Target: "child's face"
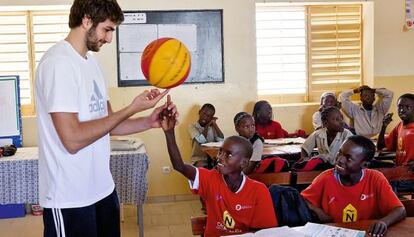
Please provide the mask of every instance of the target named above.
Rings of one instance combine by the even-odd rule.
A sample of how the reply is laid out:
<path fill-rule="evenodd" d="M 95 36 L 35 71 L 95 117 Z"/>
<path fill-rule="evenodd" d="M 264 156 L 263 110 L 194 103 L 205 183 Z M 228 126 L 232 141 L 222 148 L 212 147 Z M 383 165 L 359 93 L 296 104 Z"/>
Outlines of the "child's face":
<path fill-rule="evenodd" d="M 362 90 L 360 94 L 360 98 L 363 105 L 372 105 L 375 100 L 375 94 L 373 90 L 367 89 L 366 90 Z"/>
<path fill-rule="evenodd" d="M 272 106 L 271 108 L 270 104 L 266 103 L 260 109 L 257 114 L 258 123 L 260 124 L 262 123 L 266 123 L 272 120 Z"/>
<path fill-rule="evenodd" d="M 328 114 L 327 119 L 327 121 L 324 121 L 324 125 L 328 131 L 337 132 L 343 132 L 344 128 L 343 129 L 344 124 L 343 119 L 343 115 L 338 111 L 332 111 Z"/>
<path fill-rule="evenodd" d="M 217 156 L 217 163 L 218 161 L 216 168 L 219 173 L 225 175 L 235 173 L 239 173 L 242 171 L 246 164 L 245 163 L 249 160 L 243 157 L 243 153 L 241 145 L 231 140 L 225 140 Z"/>
<path fill-rule="evenodd" d="M 336 163 L 335 169 L 338 173 L 338 174 L 346 176 L 351 174 L 355 174 L 359 173 L 364 166 L 365 162 L 364 159 L 364 155 L 363 148 L 359 146 L 358 146 L 351 141 L 347 140 L 342 145 L 338 153 Z"/>
<path fill-rule="evenodd" d="M 397 106 L 398 110 L 398 114 L 402 121 L 406 122 L 410 122 L 414 121 L 414 101 L 411 100 L 407 98 L 400 98 L 398 101 Z"/>
<path fill-rule="evenodd" d="M 236 126 L 236 130 L 240 136 L 244 137 L 247 139 L 251 138 L 255 133 L 256 131 L 254 120 L 252 116 L 247 116 L 240 121 L 238 126 Z"/>
<path fill-rule="evenodd" d="M 204 108 L 199 111 L 199 121 L 198 119 L 199 124 L 203 127 L 210 123 L 214 117 L 215 112 L 213 110 L 206 108 Z"/>
<path fill-rule="evenodd" d="M 328 95 L 324 97 L 322 101 L 322 106 L 325 107 L 336 106 L 337 102 L 335 98 L 335 97 L 332 96 L 332 95 Z"/>

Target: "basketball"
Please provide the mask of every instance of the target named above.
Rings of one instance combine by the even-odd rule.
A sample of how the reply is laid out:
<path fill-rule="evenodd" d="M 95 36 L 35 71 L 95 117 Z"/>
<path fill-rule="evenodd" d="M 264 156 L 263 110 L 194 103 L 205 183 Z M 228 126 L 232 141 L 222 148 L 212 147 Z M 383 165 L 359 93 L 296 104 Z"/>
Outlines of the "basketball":
<path fill-rule="evenodd" d="M 141 59 L 141 69 L 147 81 L 152 85 L 159 88 L 172 88 L 181 84 L 185 81 L 189 74 L 191 66 L 191 57 L 189 52 L 185 45 L 177 39 L 171 38 L 160 38 L 147 45 L 143 52 Z"/>

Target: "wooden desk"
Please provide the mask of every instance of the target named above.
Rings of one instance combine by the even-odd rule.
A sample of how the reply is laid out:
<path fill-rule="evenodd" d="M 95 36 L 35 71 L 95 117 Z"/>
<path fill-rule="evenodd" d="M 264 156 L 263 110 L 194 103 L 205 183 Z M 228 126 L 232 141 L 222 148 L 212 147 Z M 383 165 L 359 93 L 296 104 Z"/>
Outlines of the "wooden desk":
<path fill-rule="evenodd" d="M 407 218 L 400 222 L 390 227 L 388 230 L 386 237 L 410 237 L 414 236 L 414 217 L 407 217 Z M 347 228 L 367 231 L 373 220 L 362 220 L 364 221 L 360 221 L 351 223 L 333 223 L 329 225 Z M 365 237 L 372 237 L 367 233 L 366 233 Z"/>

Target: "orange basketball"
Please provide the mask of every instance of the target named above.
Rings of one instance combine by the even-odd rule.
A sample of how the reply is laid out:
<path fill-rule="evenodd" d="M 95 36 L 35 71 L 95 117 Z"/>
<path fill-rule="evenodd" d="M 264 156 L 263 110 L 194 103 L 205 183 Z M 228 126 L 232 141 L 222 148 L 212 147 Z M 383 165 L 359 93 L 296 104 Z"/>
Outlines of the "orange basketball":
<path fill-rule="evenodd" d="M 190 73 L 191 63 L 191 57 L 189 52 L 185 45 L 177 39 L 171 38 L 161 38 L 152 42 L 145 48 L 141 58 L 141 68 L 144 75 L 148 82 L 152 85 L 159 88 L 170 88 L 175 87 L 184 82 Z"/>

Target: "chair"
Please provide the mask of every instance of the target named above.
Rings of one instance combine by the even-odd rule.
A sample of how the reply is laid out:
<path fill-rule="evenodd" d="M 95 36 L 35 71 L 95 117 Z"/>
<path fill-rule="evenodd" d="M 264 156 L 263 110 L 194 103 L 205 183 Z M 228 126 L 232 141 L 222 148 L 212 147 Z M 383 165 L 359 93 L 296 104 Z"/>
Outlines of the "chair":
<path fill-rule="evenodd" d="M 290 185 L 291 183 L 291 172 L 281 172 L 279 173 L 272 173 L 254 174 L 250 174 L 249 177 L 250 178 L 263 183 L 268 186 L 273 184 L 284 185 Z"/>
<path fill-rule="evenodd" d="M 199 235 L 203 237 L 206 226 L 207 220 L 207 216 L 200 216 L 196 217 L 191 217 L 191 221 L 192 233 L 194 235 Z"/>
<path fill-rule="evenodd" d="M 410 200 L 405 200 L 401 201 L 403 204 L 406 210 L 407 216 L 408 217 L 414 217 L 414 200 L 412 199 Z"/>
<path fill-rule="evenodd" d="M 321 173 L 324 171 L 304 171 L 302 172 L 296 172 L 291 176 L 294 176 L 294 184 L 311 184 L 314 179 Z"/>

